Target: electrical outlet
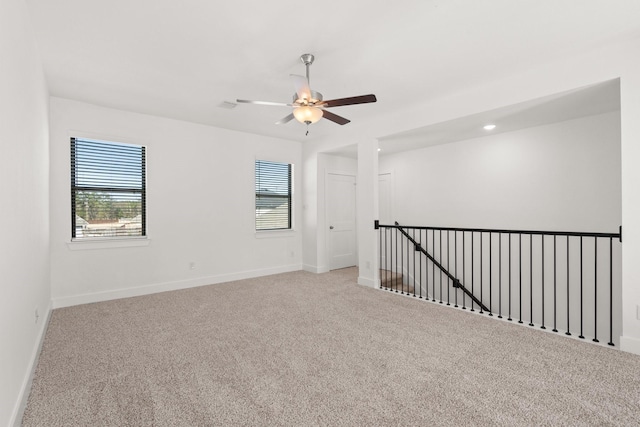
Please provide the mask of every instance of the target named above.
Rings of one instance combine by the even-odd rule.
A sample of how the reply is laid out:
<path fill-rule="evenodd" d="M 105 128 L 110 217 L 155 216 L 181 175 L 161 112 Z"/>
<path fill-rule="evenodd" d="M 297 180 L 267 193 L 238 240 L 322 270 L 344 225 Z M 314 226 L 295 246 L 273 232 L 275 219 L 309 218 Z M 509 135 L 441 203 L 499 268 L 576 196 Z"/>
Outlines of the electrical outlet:
<path fill-rule="evenodd" d="M 371 268 L 370 263 L 370 261 L 366 261 L 366 268 L 369 269 Z"/>
<path fill-rule="evenodd" d="M 37 307 L 35 310 L 35 323 L 37 324 L 39 319 L 39 315 Z"/>
<path fill-rule="evenodd" d="M 189 268 L 190 270 L 194 270 L 196 267 L 196 263 L 193 261 L 192 260 L 189 264 Z"/>

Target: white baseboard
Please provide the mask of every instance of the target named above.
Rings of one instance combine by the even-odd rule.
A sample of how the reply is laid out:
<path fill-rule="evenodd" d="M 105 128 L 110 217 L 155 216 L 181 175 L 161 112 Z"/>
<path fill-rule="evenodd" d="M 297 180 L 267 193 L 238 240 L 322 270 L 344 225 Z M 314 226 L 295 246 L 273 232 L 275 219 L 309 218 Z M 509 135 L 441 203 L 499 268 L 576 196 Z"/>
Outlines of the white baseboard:
<path fill-rule="evenodd" d="M 303 266 L 303 270 L 309 272 L 317 274 L 326 273 L 330 271 L 327 267 L 321 267 L 305 264 Z"/>
<path fill-rule="evenodd" d="M 38 360 L 43 344 L 46 331 L 51 317 L 52 309 L 52 303 L 50 302 L 46 310 L 46 313 L 42 322 L 41 323 L 36 342 L 29 361 L 29 369 L 26 374 L 19 393 L 18 398 L 12 413 L 9 426 L 19 427 L 22 423 L 22 420 L 27 403 Z"/>
<path fill-rule="evenodd" d="M 623 351 L 635 354 L 640 355 L 640 339 L 626 336 L 620 336 L 620 349 Z"/>
<path fill-rule="evenodd" d="M 145 295 L 168 291 L 184 289 L 246 279 L 301 270 L 302 266 L 298 264 L 246 271 L 212 276 L 208 276 L 185 280 L 146 285 L 122 289 L 54 298 L 52 301 L 54 309 L 84 304 L 104 301 Z"/>
<path fill-rule="evenodd" d="M 358 278 L 358 284 L 369 287 L 374 288 L 376 288 L 376 280 L 375 280 L 371 278 L 367 278 L 360 276 Z"/>

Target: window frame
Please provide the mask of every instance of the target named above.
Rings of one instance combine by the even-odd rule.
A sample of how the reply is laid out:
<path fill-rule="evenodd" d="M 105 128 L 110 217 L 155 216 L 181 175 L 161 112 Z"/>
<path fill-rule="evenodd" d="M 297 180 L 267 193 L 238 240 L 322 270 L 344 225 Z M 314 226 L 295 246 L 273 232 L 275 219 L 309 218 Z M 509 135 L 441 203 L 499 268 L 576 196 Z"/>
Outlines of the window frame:
<path fill-rule="evenodd" d="M 146 243 L 134 243 L 147 240 L 147 202 L 146 198 L 147 190 L 147 159 L 146 146 L 137 143 L 109 140 L 101 138 L 78 136 L 70 136 L 70 166 L 71 226 L 71 240 L 69 246 L 72 250 L 77 243 L 83 247 L 92 248 L 96 245 L 103 245 L 109 242 L 114 243 L 118 246 L 138 246 Z M 77 237 L 76 220 L 76 202 L 77 194 L 81 191 L 88 191 L 131 194 L 140 194 L 140 209 L 141 223 L 140 234 L 132 235 Z M 119 185 L 114 187 L 95 185 L 78 185 L 77 178 L 78 171 L 77 162 L 77 141 L 82 141 L 97 144 L 107 144 L 132 147 L 141 149 L 140 170 L 140 186 L 127 187 Z"/>
<path fill-rule="evenodd" d="M 287 233 L 295 232 L 294 209 L 294 185 L 295 181 L 294 177 L 295 169 L 295 163 L 288 161 L 276 160 L 268 158 L 260 158 L 256 157 L 254 160 L 254 183 L 253 187 L 254 221 L 254 231 L 257 237 L 263 237 L 271 235 L 281 235 Z M 258 209 L 257 204 L 259 195 L 258 186 L 258 173 L 257 168 L 259 162 L 286 165 L 288 166 L 288 194 L 283 197 L 288 197 L 288 228 L 258 228 Z"/>

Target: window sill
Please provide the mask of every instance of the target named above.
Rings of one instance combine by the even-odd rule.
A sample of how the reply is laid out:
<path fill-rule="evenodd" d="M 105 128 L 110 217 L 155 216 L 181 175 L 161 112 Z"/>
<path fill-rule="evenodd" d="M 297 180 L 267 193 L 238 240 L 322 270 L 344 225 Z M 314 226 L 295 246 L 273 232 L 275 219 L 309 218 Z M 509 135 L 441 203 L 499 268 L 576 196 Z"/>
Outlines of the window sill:
<path fill-rule="evenodd" d="M 255 238 L 259 239 L 264 238 L 270 238 L 291 237 L 296 235 L 296 230 L 292 229 L 287 230 L 273 230 L 255 231 Z"/>
<path fill-rule="evenodd" d="M 131 238 L 129 239 L 120 239 L 98 240 L 74 241 L 67 242 L 67 247 L 71 250 L 85 250 L 102 249 L 149 246 L 151 240 L 147 238 Z"/>

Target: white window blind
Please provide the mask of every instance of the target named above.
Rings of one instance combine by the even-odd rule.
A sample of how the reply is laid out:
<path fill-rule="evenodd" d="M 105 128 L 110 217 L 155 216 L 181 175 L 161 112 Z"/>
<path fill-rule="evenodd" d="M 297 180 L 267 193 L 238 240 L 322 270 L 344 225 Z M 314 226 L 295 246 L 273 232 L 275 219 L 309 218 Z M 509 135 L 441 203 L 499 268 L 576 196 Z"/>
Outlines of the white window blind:
<path fill-rule="evenodd" d="M 285 163 L 281 163 L 261 160 L 256 160 L 255 165 L 255 200 L 256 230 L 279 230 L 292 228 L 292 171 L 293 165 Z"/>
<path fill-rule="evenodd" d="M 72 240 L 104 238 L 117 238 L 146 236 L 146 215 L 145 146 L 76 138 L 71 138 L 71 204 Z"/>

